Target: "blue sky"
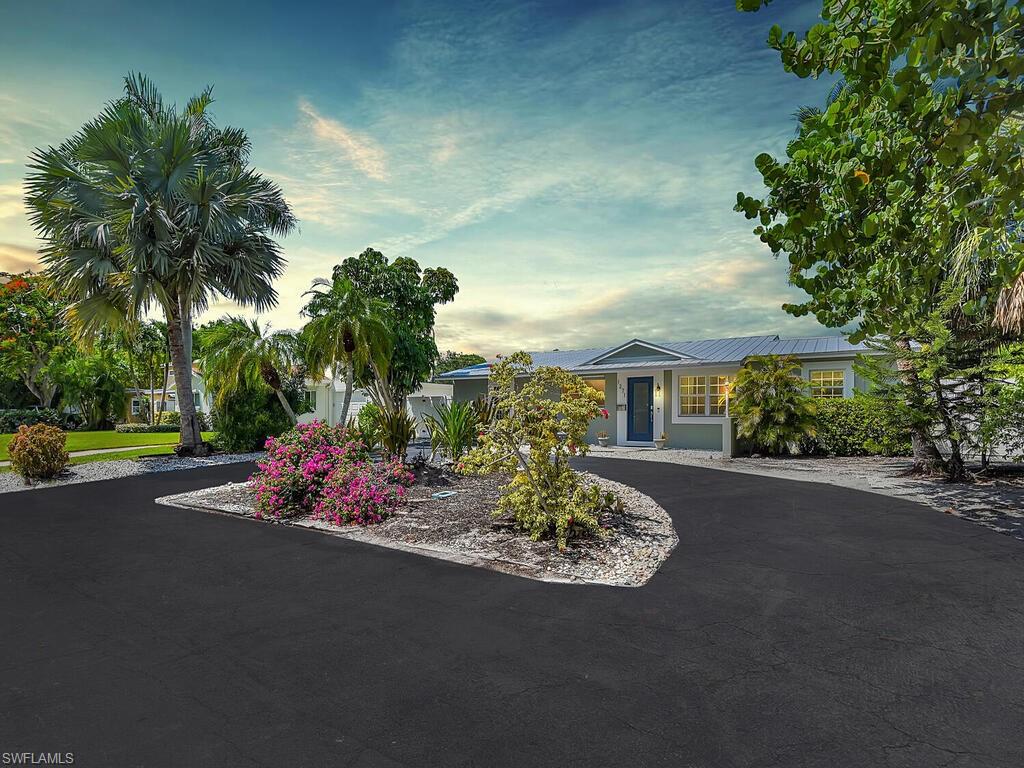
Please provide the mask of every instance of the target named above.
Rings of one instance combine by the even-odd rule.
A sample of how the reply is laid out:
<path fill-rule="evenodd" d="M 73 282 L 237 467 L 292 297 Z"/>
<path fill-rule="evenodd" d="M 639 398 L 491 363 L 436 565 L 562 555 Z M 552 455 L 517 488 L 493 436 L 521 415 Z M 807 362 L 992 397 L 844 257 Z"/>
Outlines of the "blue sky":
<path fill-rule="evenodd" d="M 61 141 L 119 93 L 124 73 L 138 69 L 154 79 L 167 98 L 179 101 L 213 83 L 217 121 L 245 127 L 253 140 L 255 165 L 281 184 L 301 221 L 300 231 L 282 242 L 289 262 L 278 307 L 266 317 L 277 327 L 297 327 L 302 291 L 337 262 L 370 246 L 454 271 L 462 288 L 455 302 L 439 311 L 437 334 L 440 347 L 492 354 L 516 350 L 596 346 L 634 337 L 669 340 L 777 332 L 787 336 L 832 333 L 808 318 L 789 318 L 779 305 L 800 295 L 786 283 L 785 268 L 750 234 L 750 223 L 732 210 L 736 192 L 761 189 L 751 160 L 761 151 L 780 153 L 794 132 L 793 109 L 823 100 L 828 84 L 788 76 L 764 42 L 772 22 L 801 32 L 815 22 L 819 2 L 776 1 L 766 13 L 740 14 L 730 0 L 654 3 L 262 3 L 68 3 L 49 1 L 5 6 L 0 45 L 0 268 L 25 268 L 34 261 L 34 238 L 20 200 L 25 158 L 33 147 Z M 220 303 L 212 316 L 233 309 Z"/>

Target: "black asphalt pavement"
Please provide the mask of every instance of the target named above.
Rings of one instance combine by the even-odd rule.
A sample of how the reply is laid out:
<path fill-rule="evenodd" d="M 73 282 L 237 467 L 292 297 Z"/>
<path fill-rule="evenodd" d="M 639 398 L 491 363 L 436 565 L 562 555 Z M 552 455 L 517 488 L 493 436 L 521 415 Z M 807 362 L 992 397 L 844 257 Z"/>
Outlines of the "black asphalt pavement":
<path fill-rule="evenodd" d="M 504 766 L 727 767 L 1024 766 L 1024 548 L 1020 541 L 910 503 L 840 488 L 647 462 L 593 459 L 585 466 L 645 491 L 670 511 L 682 542 L 650 584 L 640 589 L 545 584 L 295 529 L 154 505 L 153 497 L 245 478 L 251 466 L 221 466 L 0 496 L 0 752 L 73 752 L 75 766 L 290 766 Z"/>

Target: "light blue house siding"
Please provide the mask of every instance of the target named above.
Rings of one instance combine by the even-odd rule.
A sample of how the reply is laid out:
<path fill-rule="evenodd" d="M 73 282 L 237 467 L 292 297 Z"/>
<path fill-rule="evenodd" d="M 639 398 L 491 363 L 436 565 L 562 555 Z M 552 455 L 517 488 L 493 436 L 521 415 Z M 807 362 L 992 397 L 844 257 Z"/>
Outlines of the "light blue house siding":
<path fill-rule="evenodd" d="M 486 396 L 487 392 L 487 379 L 463 379 L 454 381 L 454 388 L 453 401 L 460 402 L 473 401 L 480 397 Z"/>
<path fill-rule="evenodd" d="M 603 392 L 609 417 L 596 419 L 589 425 L 588 440 L 596 444 L 598 432 L 607 431 L 610 445 L 653 445 L 653 440 L 664 435 L 668 447 L 732 454 L 735 449 L 735 424 L 728 411 L 732 404 L 727 395 L 741 366 L 751 355 L 791 355 L 800 361 L 802 377 L 812 385 L 812 393 L 824 397 L 852 397 L 855 391 L 868 389 L 868 385 L 852 368 L 857 355 L 871 353 L 861 344 L 852 344 L 839 336 L 781 340 L 778 335 L 657 344 L 635 339 L 613 348 L 532 353 L 535 365 L 557 365 L 579 375 Z M 486 364 L 446 374 L 441 379 L 453 383 L 455 400 L 471 400 L 486 393 Z"/>

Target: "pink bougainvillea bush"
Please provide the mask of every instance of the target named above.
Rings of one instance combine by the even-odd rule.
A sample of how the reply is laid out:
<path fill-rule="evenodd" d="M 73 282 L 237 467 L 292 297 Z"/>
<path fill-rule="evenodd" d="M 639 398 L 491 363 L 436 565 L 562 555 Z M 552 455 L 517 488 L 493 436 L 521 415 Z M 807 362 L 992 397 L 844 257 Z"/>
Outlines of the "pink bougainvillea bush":
<path fill-rule="evenodd" d="M 408 488 L 414 481 L 414 477 L 400 460 L 394 459 L 381 463 L 363 461 L 337 468 L 328 478 L 320 497 L 313 510 L 312 518 L 338 525 L 368 525 L 382 522 L 395 510 L 405 497 Z"/>
<path fill-rule="evenodd" d="M 318 502 L 328 478 L 336 470 L 368 461 L 369 451 L 363 442 L 351 435 L 343 427 L 333 427 L 317 420 L 308 424 L 301 424 L 277 438 L 269 438 L 265 445 L 267 457 L 258 463 L 259 471 L 249 479 L 256 492 L 256 517 L 280 518 L 293 515 L 310 513 Z"/>

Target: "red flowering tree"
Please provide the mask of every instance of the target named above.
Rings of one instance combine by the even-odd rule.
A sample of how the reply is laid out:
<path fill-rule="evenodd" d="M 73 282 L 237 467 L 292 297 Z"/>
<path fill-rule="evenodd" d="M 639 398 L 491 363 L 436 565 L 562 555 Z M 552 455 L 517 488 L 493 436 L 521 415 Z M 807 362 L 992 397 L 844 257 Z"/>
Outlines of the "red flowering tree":
<path fill-rule="evenodd" d="M 43 407 L 50 407 L 58 387 L 50 373 L 49 364 L 65 347 L 69 341 L 61 315 L 61 305 L 51 293 L 44 277 L 25 273 L 11 276 L 7 273 L 0 273 L 0 369 L 12 373 L 20 379 Z"/>

